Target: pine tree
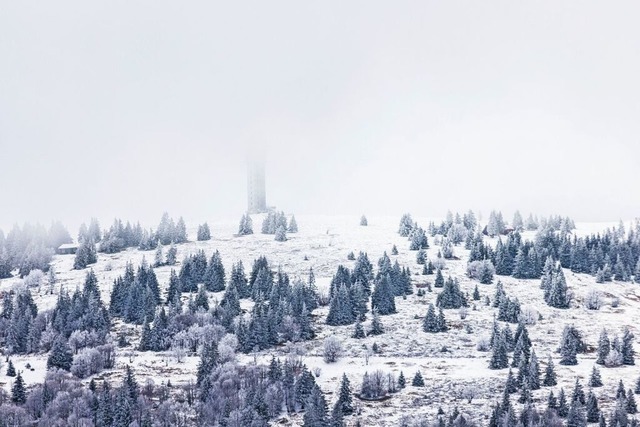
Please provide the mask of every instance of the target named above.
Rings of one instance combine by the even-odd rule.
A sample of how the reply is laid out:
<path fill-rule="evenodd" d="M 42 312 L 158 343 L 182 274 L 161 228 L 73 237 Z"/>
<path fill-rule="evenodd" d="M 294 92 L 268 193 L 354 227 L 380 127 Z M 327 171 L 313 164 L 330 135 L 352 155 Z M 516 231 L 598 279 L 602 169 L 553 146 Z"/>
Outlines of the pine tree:
<path fill-rule="evenodd" d="M 274 241 L 283 242 L 287 241 L 286 230 L 283 226 L 280 226 L 276 229 Z"/>
<path fill-rule="evenodd" d="M 563 272 L 561 266 L 557 266 L 554 271 L 552 275 L 552 279 L 547 302 L 551 307 L 560 308 L 569 308 L 569 302 L 567 294 L 567 286 L 565 277 Z"/>
<path fill-rule="evenodd" d="M 635 365 L 634 357 L 633 342 L 634 336 L 626 326 L 623 332 L 622 345 L 622 349 L 621 351 L 624 365 Z"/>
<path fill-rule="evenodd" d="M 66 339 L 62 336 L 58 336 L 54 342 L 51 351 L 47 360 L 47 369 L 57 368 L 62 370 L 69 371 L 71 367 L 73 360 L 73 356 L 72 352 L 67 343 Z"/>
<path fill-rule="evenodd" d="M 494 342 L 492 348 L 492 355 L 489 366 L 490 369 L 503 369 L 508 367 L 508 360 L 507 349 L 504 334 L 500 334 Z"/>
<path fill-rule="evenodd" d="M 331 299 L 329 312 L 327 316 L 326 323 L 334 326 L 351 324 L 357 319 L 353 312 L 353 302 L 346 285 L 342 284 Z"/>
<path fill-rule="evenodd" d="M 577 344 L 574 339 L 570 335 L 563 340 L 560 350 L 561 355 L 561 359 L 559 363 L 562 365 L 577 365 Z"/>
<path fill-rule="evenodd" d="M 398 388 L 400 389 L 404 389 L 406 386 L 406 379 L 403 373 L 403 371 L 401 371 L 398 378 Z"/>
<path fill-rule="evenodd" d="M 530 359 L 528 366 L 527 378 L 527 382 L 531 390 L 536 390 L 540 389 L 540 376 L 539 365 L 537 357 L 534 350 L 532 351 Z"/>
<path fill-rule="evenodd" d="M 289 223 L 287 230 L 287 232 L 292 233 L 297 233 L 298 231 L 298 226 L 294 215 L 292 215 L 292 217 Z"/>
<path fill-rule="evenodd" d="M 214 342 L 204 344 L 200 358 L 200 361 L 197 370 L 196 386 L 197 384 L 198 388 L 220 362 L 217 344 Z"/>
<path fill-rule="evenodd" d="M 557 385 L 557 380 L 556 373 L 555 373 L 553 361 L 550 355 L 549 355 L 546 369 L 545 370 L 545 374 L 543 382 L 543 385 L 547 387 Z"/>
<path fill-rule="evenodd" d="M 327 405 L 324 397 L 319 387 L 314 383 L 310 394 L 305 406 L 305 413 L 303 419 L 303 427 L 328 427 Z"/>
<path fill-rule="evenodd" d="M 417 371 L 412 381 L 412 386 L 417 387 L 424 387 L 425 383 L 420 371 Z"/>
<path fill-rule="evenodd" d="M 592 371 L 589 382 L 589 386 L 594 388 L 603 386 L 603 381 L 602 383 L 600 372 L 599 370 L 595 365 L 592 370 Z"/>
<path fill-rule="evenodd" d="M 338 399 L 335 406 L 341 411 L 343 415 L 351 415 L 354 411 L 352 400 L 352 395 L 349 378 L 343 373 Z"/>
<path fill-rule="evenodd" d="M 606 330 L 602 329 L 599 339 L 598 343 L 597 358 L 596 363 L 599 364 L 604 365 L 607 357 L 610 351 L 610 342 Z"/>
<path fill-rule="evenodd" d="M 558 407 L 557 412 L 560 417 L 566 417 L 569 411 L 568 403 L 567 402 L 565 393 L 563 388 L 561 388 L 559 393 L 558 402 Z"/>
<path fill-rule="evenodd" d="M 200 286 L 194 302 L 196 310 L 203 309 L 201 310 L 207 311 L 209 310 L 209 306 L 207 292 L 204 286 Z"/>
<path fill-rule="evenodd" d="M 368 226 L 368 221 L 365 215 L 362 215 L 360 221 L 360 226 Z"/>
<path fill-rule="evenodd" d="M 635 414 L 638 412 L 633 390 L 629 389 L 627 393 L 626 400 L 626 409 L 628 414 Z"/>
<path fill-rule="evenodd" d="M 480 299 L 480 294 L 478 288 L 478 286 L 476 285 L 473 292 L 473 300 L 475 301 L 479 301 Z"/>
<path fill-rule="evenodd" d="M 171 244 L 168 251 L 167 250 L 166 261 L 166 265 L 167 265 L 171 266 L 176 264 L 177 258 L 177 248 L 172 244 Z"/>
<path fill-rule="evenodd" d="M 598 405 L 597 398 L 593 392 L 589 392 L 587 399 L 586 408 L 586 414 L 587 422 L 594 423 L 599 421 L 600 417 L 600 411 Z"/>
<path fill-rule="evenodd" d="M 640 394 L 640 377 L 639 377 L 636 382 L 635 388 L 634 390 L 635 394 Z"/>
<path fill-rule="evenodd" d="M 573 404 L 577 402 L 581 405 L 585 405 L 586 401 L 585 394 L 582 386 L 578 378 L 576 378 L 574 389 L 571 402 Z"/>
<path fill-rule="evenodd" d="M 616 393 L 616 399 L 626 398 L 626 393 L 624 385 L 622 379 L 620 379 Z"/>
<path fill-rule="evenodd" d="M 436 271 L 436 276 L 434 284 L 434 287 L 438 288 L 442 288 L 444 285 L 444 278 L 442 274 L 442 272 L 440 268 L 437 268 Z"/>
<path fill-rule="evenodd" d="M 376 309 L 375 311 L 374 309 L 372 322 L 370 332 L 369 330 L 369 335 L 376 336 L 376 335 L 380 335 L 384 333 L 384 329 L 379 315 Z"/>
<path fill-rule="evenodd" d="M 583 406 L 580 404 L 575 404 L 574 402 L 571 406 L 567 414 L 567 427 L 587 427 L 587 422 L 586 417 Z"/>
<path fill-rule="evenodd" d="M 437 318 L 433 304 L 429 304 L 427 312 L 423 322 L 423 331 L 428 332 L 434 333 L 439 332 L 437 321 Z"/>
<path fill-rule="evenodd" d="M 13 364 L 12 360 L 9 360 L 7 369 L 6 374 L 9 377 L 15 377 L 16 375 L 16 371 Z"/>
<path fill-rule="evenodd" d="M 509 371 L 506 382 L 505 387 L 506 392 L 510 394 L 512 394 L 516 392 L 518 388 L 518 385 L 516 380 L 511 369 L 509 369 Z"/>
<path fill-rule="evenodd" d="M 20 372 L 18 372 L 16 378 L 12 387 L 12 391 L 11 398 L 12 402 L 20 405 L 26 403 L 26 391 L 25 384 Z"/>
<path fill-rule="evenodd" d="M 548 410 L 549 409 L 557 410 L 558 408 L 558 401 L 554 394 L 551 390 L 548 396 L 547 403 Z"/>
<path fill-rule="evenodd" d="M 398 253 L 399 253 L 396 245 L 394 244 L 391 251 L 391 255 L 398 255 Z"/>
<path fill-rule="evenodd" d="M 446 332 L 448 329 L 444 313 L 442 307 L 439 308 L 439 313 L 437 318 L 436 321 L 438 332 Z"/>
<path fill-rule="evenodd" d="M 199 225 L 197 233 L 197 240 L 200 241 L 207 241 L 211 239 L 211 234 L 210 229 L 207 223 L 203 223 L 205 224 Z"/>
<path fill-rule="evenodd" d="M 376 282 L 374 290 L 372 294 L 372 309 L 375 308 L 380 315 L 386 315 L 396 313 L 395 300 L 395 296 L 392 290 L 392 283 L 390 275 L 388 274 L 383 276 Z"/>

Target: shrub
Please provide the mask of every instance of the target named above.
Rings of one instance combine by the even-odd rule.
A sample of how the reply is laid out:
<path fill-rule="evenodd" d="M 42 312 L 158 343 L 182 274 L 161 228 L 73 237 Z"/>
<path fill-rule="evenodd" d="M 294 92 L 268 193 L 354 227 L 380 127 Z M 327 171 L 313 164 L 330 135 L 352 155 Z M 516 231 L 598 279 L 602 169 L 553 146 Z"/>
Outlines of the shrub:
<path fill-rule="evenodd" d="M 324 340 L 323 351 L 323 358 L 326 363 L 332 363 L 336 362 L 340 359 L 344 352 L 342 344 L 340 340 L 334 336 L 329 336 Z"/>
<path fill-rule="evenodd" d="M 490 342 L 490 337 L 485 335 L 479 337 L 476 344 L 476 348 L 478 351 L 485 352 L 489 351 L 491 347 Z"/>
<path fill-rule="evenodd" d="M 599 310 L 602 305 L 602 297 L 600 292 L 592 288 L 587 294 L 585 300 L 585 307 L 590 310 Z"/>
<path fill-rule="evenodd" d="M 535 325 L 539 318 L 539 313 L 535 307 L 529 305 L 522 307 L 520 312 L 519 319 L 522 322 L 526 325 Z"/>

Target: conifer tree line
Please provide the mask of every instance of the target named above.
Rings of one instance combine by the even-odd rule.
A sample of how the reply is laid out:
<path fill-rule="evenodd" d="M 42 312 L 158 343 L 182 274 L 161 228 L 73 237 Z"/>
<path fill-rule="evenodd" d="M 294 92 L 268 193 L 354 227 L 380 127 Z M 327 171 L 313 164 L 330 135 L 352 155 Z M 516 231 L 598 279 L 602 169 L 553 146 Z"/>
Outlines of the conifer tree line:
<path fill-rule="evenodd" d="M 47 273 L 54 252 L 61 244 L 73 242 L 71 236 L 67 230 L 60 222 L 52 222 L 48 229 L 39 224 L 35 225 L 25 224 L 21 227 L 16 224 L 6 235 L 0 229 L 0 279 L 8 278 L 16 274 L 23 278 L 33 270 L 40 270 Z"/>
<path fill-rule="evenodd" d="M 265 217 L 262 223 L 261 230 L 262 234 L 277 234 L 279 229 L 289 233 L 298 233 L 298 227 L 294 214 L 289 221 L 283 211 L 278 212 L 270 210 Z"/>
<path fill-rule="evenodd" d="M 139 223 L 133 225 L 128 221 L 124 225 L 121 219 L 116 219 L 108 230 L 106 230 L 102 236 L 98 225 L 86 227 L 83 223 L 80 230 L 78 241 L 92 241 L 96 244 L 99 244 L 97 251 L 107 253 L 116 253 L 131 247 L 137 247 L 141 250 L 152 250 L 156 249 L 158 245 L 165 245 L 185 243 L 188 239 L 186 224 L 181 216 L 176 223 L 166 212 L 162 216 L 159 224 L 156 230 L 150 229 L 149 230 L 143 229 Z M 203 226 L 205 225 L 208 230 L 208 224 L 199 226 L 199 232 L 204 232 Z"/>
<path fill-rule="evenodd" d="M 329 311 L 326 321 L 328 325 L 347 325 L 363 321 L 368 311 L 369 300 L 371 300 L 371 309 L 376 311 L 380 316 L 396 313 L 395 297 L 414 293 L 409 268 L 401 267 L 397 260 L 392 265 L 390 257 L 385 253 L 378 261 L 378 270 L 375 274 L 367 253 L 360 252 L 352 270 L 343 265 L 338 266 L 337 270 L 331 281 L 329 293 L 330 303 Z"/>
<path fill-rule="evenodd" d="M 488 270 L 494 270 L 497 275 L 510 276 L 523 279 L 538 279 L 548 272 L 547 261 L 558 262 L 560 267 L 569 269 L 573 272 L 591 274 L 601 283 L 612 281 L 629 281 L 640 276 L 640 220 L 636 220 L 633 226 L 627 231 L 623 223 L 602 233 L 579 238 L 571 233 L 576 226 L 570 218 L 555 216 L 538 220 L 531 216 L 524 222 L 517 212 L 514 218 L 513 232 L 508 234 L 504 240 L 499 236 L 495 249 L 484 243 L 483 232 L 479 229 L 473 211 L 464 215 L 447 213 L 447 219 L 437 226 L 432 222 L 427 229 L 432 237 L 439 235 L 443 237 L 443 253 L 446 246 L 465 243 L 465 248 L 470 250 L 469 264 L 479 261 L 492 263 L 486 266 L 486 281 L 491 275 Z M 399 235 L 422 242 L 422 230 L 412 219 L 410 214 L 404 214 L 400 220 Z M 489 235 L 501 235 L 505 227 L 500 213 L 492 212 L 489 222 L 497 223 L 495 232 L 484 230 Z M 534 241 L 523 241 L 520 230 L 537 230 Z M 558 300 L 553 300 L 550 305 L 560 307 L 569 303 L 560 296 Z M 474 267 L 469 274 L 481 281 L 480 267 Z M 411 248 L 417 250 L 421 248 L 420 243 L 414 244 L 412 239 Z"/>

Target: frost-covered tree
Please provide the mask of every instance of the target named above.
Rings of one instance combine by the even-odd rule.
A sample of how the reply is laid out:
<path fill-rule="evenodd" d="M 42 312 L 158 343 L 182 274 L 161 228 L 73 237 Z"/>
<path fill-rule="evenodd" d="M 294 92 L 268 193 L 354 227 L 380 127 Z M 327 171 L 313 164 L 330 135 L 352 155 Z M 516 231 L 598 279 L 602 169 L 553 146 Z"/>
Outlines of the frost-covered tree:
<path fill-rule="evenodd" d="M 362 215 L 360 221 L 360 226 L 368 226 L 368 221 L 366 216 L 364 215 Z"/>
<path fill-rule="evenodd" d="M 609 354 L 610 350 L 610 343 L 606 329 L 603 328 L 600 334 L 598 343 L 597 358 L 596 363 L 599 364 L 604 365 Z"/>
<path fill-rule="evenodd" d="M 424 387 L 425 385 L 424 380 L 422 376 L 420 371 L 417 371 L 413 378 L 412 382 L 412 386 L 417 387 Z"/>
<path fill-rule="evenodd" d="M 408 237 L 414 227 L 414 223 L 410 214 L 406 213 L 408 214 L 405 214 L 401 217 L 399 229 L 398 233 L 403 237 Z"/>
<path fill-rule="evenodd" d="M 600 373 L 599 369 L 595 366 L 594 366 L 591 373 L 588 385 L 593 388 L 603 386 L 603 384 Z"/>
<path fill-rule="evenodd" d="M 395 298 L 392 288 L 391 278 L 388 273 L 377 280 L 372 295 L 372 309 L 377 309 L 377 312 L 381 315 L 386 315 L 396 313 Z"/>
<path fill-rule="evenodd" d="M 372 323 L 371 324 L 371 328 L 369 332 L 369 335 L 373 336 L 380 335 L 384 333 L 384 328 L 381 320 L 379 315 L 376 310 L 374 310 L 373 315 Z"/>
<path fill-rule="evenodd" d="M 555 372 L 553 360 L 549 354 L 548 358 L 547 365 L 545 369 L 545 375 L 543 381 L 543 386 L 548 387 L 557 385 L 557 377 Z"/>
<path fill-rule="evenodd" d="M 205 222 L 204 224 L 198 226 L 197 235 L 197 240 L 200 241 L 207 241 L 211 239 L 211 232 L 208 223 Z"/>
<path fill-rule="evenodd" d="M 298 231 L 298 227 L 297 222 L 294 215 L 292 215 L 291 219 L 287 228 L 287 232 L 290 233 L 297 233 Z"/>
<path fill-rule="evenodd" d="M 625 327 L 623 332 L 621 352 L 623 361 L 622 361 L 624 365 L 633 365 L 635 364 L 633 344 L 634 336 L 630 331 L 628 327 Z"/>
<path fill-rule="evenodd" d="M 493 343 L 492 348 L 492 354 L 489 366 L 490 369 L 503 369 L 508 367 L 508 357 L 507 350 L 508 352 L 506 341 L 504 334 L 500 334 Z"/>
<path fill-rule="evenodd" d="M 89 265 L 97 263 L 97 252 L 94 240 L 86 239 L 81 241 L 79 246 L 76 252 L 74 262 L 74 269 L 78 270 L 86 268 Z"/>
<path fill-rule="evenodd" d="M 567 286 L 565 277 L 563 272 L 561 266 L 557 266 L 552 276 L 551 285 L 549 292 L 549 296 L 547 302 L 549 306 L 557 308 L 569 308 L 569 298 L 567 292 Z"/>
<path fill-rule="evenodd" d="M 26 387 L 24 381 L 20 372 L 18 372 L 14 382 L 12 386 L 11 393 L 11 401 L 16 404 L 21 405 L 25 403 L 27 398 L 26 393 Z"/>
<path fill-rule="evenodd" d="M 334 336 L 329 336 L 324 340 L 323 349 L 323 358 L 326 363 L 334 363 L 338 361 L 342 357 L 344 350 L 342 343 L 339 339 Z"/>
<path fill-rule="evenodd" d="M 436 299 L 436 305 L 441 308 L 446 309 L 465 307 L 467 307 L 468 303 L 465 296 L 460 289 L 458 278 L 454 279 L 449 277 L 445 282 L 442 292 L 439 293 Z"/>
<path fill-rule="evenodd" d="M 276 230 L 275 237 L 275 241 L 282 242 L 283 242 L 287 241 L 286 230 L 283 226 L 279 226 Z"/>
<path fill-rule="evenodd" d="M 242 236 L 247 235 L 253 234 L 253 225 L 252 220 L 249 214 L 244 214 L 241 218 L 239 226 L 238 234 Z"/>
<path fill-rule="evenodd" d="M 71 367 L 73 360 L 73 356 L 72 352 L 63 336 L 57 336 L 59 337 L 55 340 L 47 361 L 47 369 L 53 369 L 55 368 L 64 370 L 69 371 Z"/>
<path fill-rule="evenodd" d="M 172 244 L 171 244 L 167 252 L 166 259 L 166 265 L 172 266 L 176 264 L 177 256 L 177 248 Z"/>

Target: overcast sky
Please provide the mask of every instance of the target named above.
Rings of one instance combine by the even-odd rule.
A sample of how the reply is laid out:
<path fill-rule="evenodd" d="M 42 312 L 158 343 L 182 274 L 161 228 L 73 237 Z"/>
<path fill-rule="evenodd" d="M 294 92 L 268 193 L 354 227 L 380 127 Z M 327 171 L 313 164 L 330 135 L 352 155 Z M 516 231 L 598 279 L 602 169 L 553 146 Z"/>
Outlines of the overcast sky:
<path fill-rule="evenodd" d="M 260 145 L 267 149 L 267 203 L 293 213 L 400 214 L 443 216 L 446 210 L 503 210 L 509 219 L 513 211 L 563 214 L 590 221 L 629 219 L 640 215 L 640 47 L 640 2 L 562 1 L 253 1 L 22 1 L 0 0 L 0 228 L 27 221 L 78 223 L 95 216 L 108 223 L 115 216 L 156 225 L 163 210 L 196 222 L 238 216 L 246 209 L 246 147 Z"/>

